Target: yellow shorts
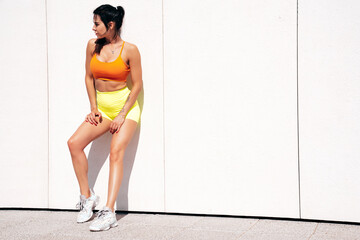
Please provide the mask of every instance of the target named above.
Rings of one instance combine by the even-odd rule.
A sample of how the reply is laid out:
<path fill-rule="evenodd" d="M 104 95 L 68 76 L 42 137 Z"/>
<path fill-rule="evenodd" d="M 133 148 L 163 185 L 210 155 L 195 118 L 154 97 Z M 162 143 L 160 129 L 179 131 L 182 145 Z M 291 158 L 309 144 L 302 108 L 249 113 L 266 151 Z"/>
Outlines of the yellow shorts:
<path fill-rule="evenodd" d="M 123 107 L 130 93 L 130 90 L 127 86 L 119 90 L 110 92 L 101 92 L 97 90 L 96 91 L 97 104 L 99 112 L 101 112 L 102 116 L 112 121 L 116 117 Z M 134 120 L 138 123 L 140 119 L 140 109 L 137 99 L 129 110 L 125 118 Z"/>

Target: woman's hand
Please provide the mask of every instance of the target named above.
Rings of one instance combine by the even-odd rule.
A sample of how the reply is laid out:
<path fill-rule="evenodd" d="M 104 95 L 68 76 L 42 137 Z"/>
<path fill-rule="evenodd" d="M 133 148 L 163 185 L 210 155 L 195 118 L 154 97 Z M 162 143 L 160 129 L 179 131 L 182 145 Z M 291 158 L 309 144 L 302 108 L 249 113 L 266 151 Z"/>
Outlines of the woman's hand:
<path fill-rule="evenodd" d="M 125 116 L 124 116 L 120 114 L 116 117 L 115 117 L 113 121 L 111 122 L 110 127 L 110 133 L 115 134 L 113 133 L 118 133 L 121 127 L 125 120 Z"/>
<path fill-rule="evenodd" d="M 85 121 L 88 122 L 93 125 L 97 126 L 97 124 L 102 122 L 102 116 L 100 112 L 99 113 L 98 109 L 95 109 L 90 112 L 92 113 L 89 113 L 86 117 Z M 98 116 L 99 120 L 98 122 L 97 118 Z"/>

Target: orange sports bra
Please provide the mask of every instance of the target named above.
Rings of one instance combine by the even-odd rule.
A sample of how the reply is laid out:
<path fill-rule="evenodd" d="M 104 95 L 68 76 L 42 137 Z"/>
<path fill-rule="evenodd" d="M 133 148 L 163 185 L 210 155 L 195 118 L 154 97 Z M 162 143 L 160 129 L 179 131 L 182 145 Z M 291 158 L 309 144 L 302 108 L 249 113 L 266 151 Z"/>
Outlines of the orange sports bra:
<path fill-rule="evenodd" d="M 119 81 L 126 82 L 127 77 L 130 72 L 130 69 L 126 64 L 121 57 L 121 55 L 124 45 L 125 41 L 124 40 L 118 57 L 115 61 L 111 62 L 102 62 L 98 60 L 96 56 L 97 54 L 95 53 L 92 58 L 90 62 L 90 68 L 94 78 L 97 79 L 115 81 Z"/>

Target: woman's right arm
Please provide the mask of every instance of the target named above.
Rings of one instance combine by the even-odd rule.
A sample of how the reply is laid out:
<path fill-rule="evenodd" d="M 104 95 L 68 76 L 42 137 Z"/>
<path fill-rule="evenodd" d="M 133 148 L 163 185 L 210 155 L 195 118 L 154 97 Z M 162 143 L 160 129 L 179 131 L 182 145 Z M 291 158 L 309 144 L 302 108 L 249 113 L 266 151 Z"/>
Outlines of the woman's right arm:
<path fill-rule="evenodd" d="M 86 52 L 86 59 L 85 68 L 86 72 L 85 77 L 85 82 L 88 95 L 90 103 L 91 111 L 91 113 L 87 115 L 86 120 L 87 121 L 92 124 L 96 125 L 99 123 L 98 122 L 95 115 L 98 115 L 101 122 L 101 113 L 98 111 L 97 107 L 96 96 L 96 92 L 94 84 L 94 80 L 90 67 L 90 62 L 92 57 L 92 53 L 94 49 L 95 45 L 95 39 L 90 39 L 88 42 Z"/>

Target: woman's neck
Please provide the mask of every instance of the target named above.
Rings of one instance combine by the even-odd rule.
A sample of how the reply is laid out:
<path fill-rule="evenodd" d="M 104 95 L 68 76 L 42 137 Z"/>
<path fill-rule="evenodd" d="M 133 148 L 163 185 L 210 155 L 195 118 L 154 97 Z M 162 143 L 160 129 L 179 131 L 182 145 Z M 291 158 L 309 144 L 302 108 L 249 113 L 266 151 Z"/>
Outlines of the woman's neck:
<path fill-rule="evenodd" d="M 106 37 L 106 39 L 107 43 L 114 44 L 115 44 L 121 41 L 121 38 L 118 36 L 116 36 L 116 38 L 110 40 L 110 39 Z"/>

